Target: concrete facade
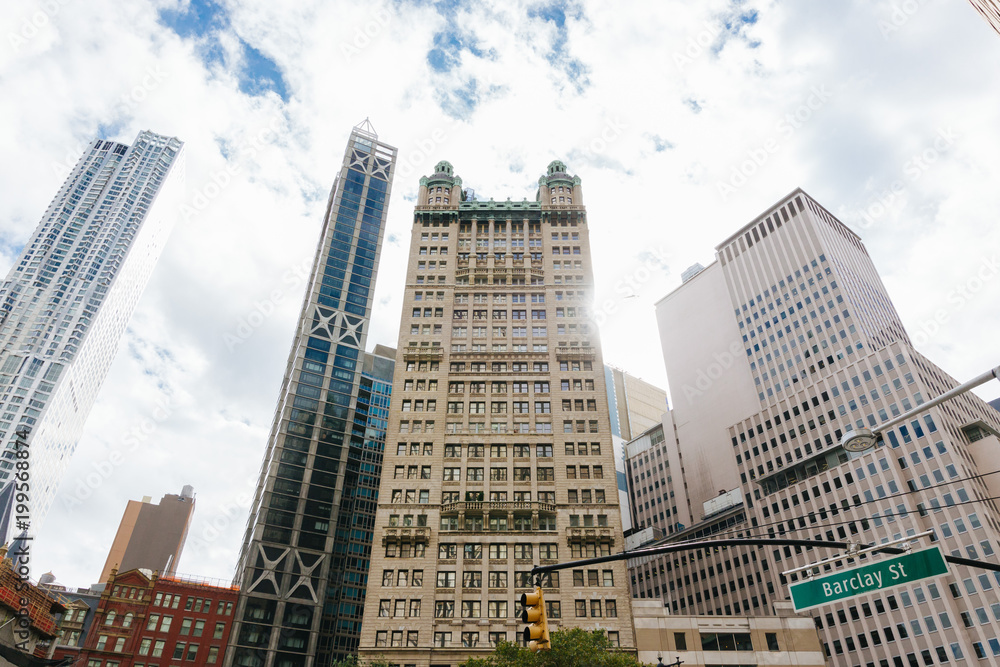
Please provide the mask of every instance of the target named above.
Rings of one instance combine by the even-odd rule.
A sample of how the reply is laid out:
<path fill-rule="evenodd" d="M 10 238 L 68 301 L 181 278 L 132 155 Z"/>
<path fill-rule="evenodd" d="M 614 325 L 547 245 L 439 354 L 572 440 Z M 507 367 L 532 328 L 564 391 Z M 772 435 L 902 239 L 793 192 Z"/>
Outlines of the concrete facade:
<path fill-rule="evenodd" d="M 605 373 L 613 444 L 616 466 L 616 474 L 622 517 L 623 529 L 626 533 L 633 528 L 633 513 L 630 503 L 626 465 L 625 443 L 637 434 L 645 431 L 655 424 L 659 424 L 662 417 L 667 408 L 667 396 L 665 391 L 622 370 L 605 364 Z"/>
<path fill-rule="evenodd" d="M 98 582 L 106 582 L 112 569 L 122 571 L 143 568 L 166 575 L 175 573 L 184 545 L 195 505 L 195 499 L 189 486 L 185 488 L 180 495 L 165 494 L 158 504 L 152 504 L 147 497 L 141 501 L 128 501 L 127 505 Z"/>
<path fill-rule="evenodd" d="M 390 418 L 360 650 L 361 658 L 380 656 L 404 666 L 455 665 L 470 655 L 485 655 L 498 639 L 514 640 L 522 631 L 516 599 L 533 584 L 527 576 L 532 566 L 621 551 L 623 540 L 603 362 L 597 333 L 585 316 L 593 285 L 587 221 L 580 182 L 559 161 L 551 163 L 534 201 L 477 201 L 467 198 L 450 164 L 441 161 L 432 175 L 422 179 L 414 217 Z M 604 629 L 615 643 L 630 649 L 634 642 L 624 562 L 543 578 L 550 628 Z"/>
<path fill-rule="evenodd" d="M 672 615 L 657 601 L 632 602 L 639 661 L 647 664 L 672 663 L 679 659 L 687 667 L 714 667 L 720 665 L 767 665 L 771 666 L 794 665 L 800 667 L 825 667 L 827 663 L 815 625 L 810 617 L 794 614 L 790 604 L 779 603 L 779 614 L 768 617 L 729 617 Z"/>
<path fill-rule="evenodd" d="M 658 304 L 679 451 L 691 507 L 698 507 L 720 490 L 742 489 L 744 522 L 722 531 L 706 531 L 717 536 L 761 535 L 877 543 L 933 529 L 945 554 L 993 561 L 1000 546 L 1000 522 L 990 483 L 979 474 L 995 471 L 1000 415 L 973 394 L 963 395 L 890 430 L 877 448 L 860 454 L 849 453 L 838 445 L 844 431 L 875 426 L 959 384 L 914 349 L 860 238 L 805 193 L 797 189 L 717 247 L 717 260 Z M 833 664 L 887 665 L 957 663 L 1000 656 L 1000 605 L 994 601 L 1000 578 L 985 570 L 952 565 L 948 575 L 835 603 L 811 612 Z M 832 552 L 780 547 L 737 552 L 757 558 L 768 600 L 752 613 L 774 613 L 774 601 L 787 597 L 787 585 L 800 577 L 780 573 L 816 561 Z M 667 559 L 658 585 L 670 605 L 670 595 L 698 609 L 696 596 L 709 601 L 729 577 L 710 567 L 697 578 L 677 565 L 679 559 Z"/>

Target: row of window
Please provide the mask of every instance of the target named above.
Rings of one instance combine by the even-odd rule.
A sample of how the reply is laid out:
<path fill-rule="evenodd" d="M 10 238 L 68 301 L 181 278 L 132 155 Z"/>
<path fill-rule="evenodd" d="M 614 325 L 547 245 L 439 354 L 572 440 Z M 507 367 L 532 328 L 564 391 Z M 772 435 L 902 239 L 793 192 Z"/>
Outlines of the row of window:
<path fill-rule="evenodd" d="M 575 559 L 611 556 L 611 545 L 607 542 L 599 542 L 593 540 L 570 543 L 570 556 Z M 514 544 L 514 555 L 516 559 L 532 560 L 536 545 L 540 559 L 547 560 L 558 560 L 558 544 L 552 543 L 543 543 L 538 545 L 530 544 Z M 426 543 L 401 543 L 389 542 L 385 549 L 385 558 L 424 558 L 426 554 Z"/>
<path fill-rule="evenodd" d="M 419 569 L 410 570 L 406 569 L 384 569 L 382 579 L 382 587 L 419 587 L 423 585 L 423 570 Z M 535 586 L 531 571 L 515 571 L 514 576 L 515 588 L 530 588 Z M 490 588 L 507 588 L 507 572 L 490 572 L 488 582 Z M 457 556 L 457 544 L 439 544 L 439 560 L 455 560 Z M 490 560 L 506 560 L 508 551 L 508 544 L 489 545 Z M 559 588 L 559 572 L 542 574 L 542 587 L 547 588 Z M 503 555 L 494 557 L 494 553 Z"/>

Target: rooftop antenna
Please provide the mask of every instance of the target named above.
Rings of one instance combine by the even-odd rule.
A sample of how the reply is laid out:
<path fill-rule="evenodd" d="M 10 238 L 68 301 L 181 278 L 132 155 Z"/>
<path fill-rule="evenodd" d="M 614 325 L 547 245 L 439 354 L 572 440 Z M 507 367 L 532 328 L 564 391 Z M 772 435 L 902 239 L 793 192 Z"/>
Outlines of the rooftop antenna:
<path fill-rule="evenodd" d="M 353 128 L 365 134 L 371 135 L 372 137 L 377 139 L 377 133 L 375 130 L 368 117 L 367 117 Z"/>

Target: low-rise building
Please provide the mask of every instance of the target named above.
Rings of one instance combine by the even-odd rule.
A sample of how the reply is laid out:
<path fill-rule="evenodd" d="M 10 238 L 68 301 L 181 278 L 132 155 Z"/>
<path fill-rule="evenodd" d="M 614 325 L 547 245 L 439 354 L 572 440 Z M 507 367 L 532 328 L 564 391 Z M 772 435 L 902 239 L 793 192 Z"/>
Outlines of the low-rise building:
<path fill-rule="evenodd" d="M 161 663 L 182 663 L 187 667 L 206 667 L 220 662 L 232 625 L 233 612 L 239 588 L 214 583 L 208 580 L 177 576 L 161 577 L 146 570 L 132 570 L 120 573 L 113 569 L 101 595 L 94 620 L 87 635 L 78 665 L 89 667 L 155 667 Z"/>
<path fill-rule="evenodd" d="M 747 616 L 702 616 L 674 615 L 658 600 L 632 600 L 639 662 L 647 664 L 676 664 L 678 658 L 685 667 L 705 667 L 717 665 L 768 666 L 793 665 L 800 667 L 823 667 L 827 664 L 818 632 L 812 618 L 794 614 L 790 603 L 775 603 L 775 615 L 763 617 Z"/>
<path fill-rule="evenodd" d="M 36 650 L 35 655 L 50 655 L 53 660 L 62 661 L 66 659 L 67 664 L 78 665 L 79 656 L 96 612 L 103 586 L 99 584 L 89 588 L 70 589 L 56 582 L 55 576 L 50 572 L 39 578 L 39 587 L 46 590 L 53 597 L 59 600 L 66 610 L 62 617 L 57 636 L 50 642 L 40 643 Z"/>

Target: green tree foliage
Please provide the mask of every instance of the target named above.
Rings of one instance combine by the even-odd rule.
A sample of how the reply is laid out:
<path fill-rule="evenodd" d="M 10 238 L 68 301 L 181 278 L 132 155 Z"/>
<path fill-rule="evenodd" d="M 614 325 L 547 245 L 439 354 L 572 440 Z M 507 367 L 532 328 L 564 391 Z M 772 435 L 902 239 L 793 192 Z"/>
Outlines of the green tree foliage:
<path fill-rule="evenodd" d="M 643 667 L 634 654 L 619 651 L 611 643 L 603 631 L 587 631 L 577 628 L 551 632 L 550 636 L 552 645 L 551 650 L 543 650 L 534 653 L 512 642 L 500 642 L 492 654 L 484 658 L 471 657 L 463 663 L 459 667 Z"/>
<path fill-rule="evenodd" d="M 396 667 L 382 656 L 366 660 L 361 660 L 355 655 L 351 655 L 343 659 L 334 661 L 330 663 L 330 667 Z"/>

